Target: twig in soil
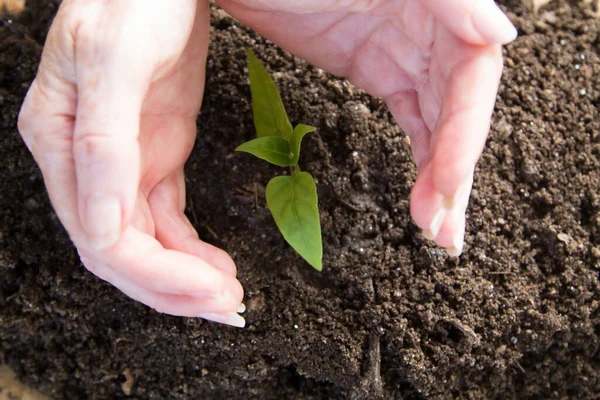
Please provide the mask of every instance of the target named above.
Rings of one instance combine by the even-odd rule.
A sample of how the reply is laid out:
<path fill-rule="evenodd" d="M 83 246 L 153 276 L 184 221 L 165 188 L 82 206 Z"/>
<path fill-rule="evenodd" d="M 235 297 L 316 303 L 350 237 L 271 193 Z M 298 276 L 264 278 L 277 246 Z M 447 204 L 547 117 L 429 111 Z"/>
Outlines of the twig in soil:
<path fill-rule="evenodd" d="M 366 282 L 366 287 L 367 293 L 370 298 L 370 302 L 371 301 L 375 303 L 377 302 L 377 293 L 373 278 L 374 277 L 369 277 Z"/>
<path fill-rule="evenodd" d="M 586 5 L 592 5 L 593 13 L 594 11 L 596 17 L 600 17 L 600 0 L 583 0 L 583 4 Z"/>
<path fill-rule="evenodd" d="M 515 364 L 522 373 L 526 374 L 526 371 L 519 362 L 520 361 L 514 360 Z"/>
<path fill-rule="evenodd" d="M 133 386 L 135 382 L 135 378 L 132 373 L 130 369 L 131 368 L 126 368 L 123 373 L 123 377 L 124 376 L 126 380 L 121 385 L 121 387 L 125 395 L 129 396 L 131 395 Z"/>
<path fill-rule="evenodd" d="M 25 399 L 46 400 L 50 399 L 24 384 L 18 379 L 16 374 L 8 365 L 0 364 L 0 399 Z"/>
<path fill-rule="evenodd" d="M 376 332 L 371 332 L 369 336 L 369 341 L 367 353 L 365 356 L 366 366 L 363 378 L 363 387 L 367 392 L 370 398 L 378 398 L 382 397 L 384 393 L 383 384 L 381 377 L 381 345 L 380 334 Z"/>
<path fill-rule="evenodd" d="M 336 197 L 337 200 L 343 205 L 353 211 L 358 212 L 363 212 L 364 210 L 356 206 L 355 206 L 339 197 Z"/>
<path fill-rule="evenodd" d="M 219 240 L 219 238 L 215 231 L 209 226 L 206 224 L 202 224 L 203 227 L 212 235 L 214 239 Z"/>
<path fill-rule="evenodd" d="M 199 226 L 199 223 L 197 215 L 195 211 L 194 202 L 193 203 L 193 198 L 190 194 L 190 196 L 188 196 L 188 201 L 192 215 L 193 221 L 194 219 L 194 224 L 195 226 Z"/>
<path fill-rule="evenodd" d="M 12 301 L 15 298 L 21 295 L 23 286 L 20 286 L 18 290 L 14 293 L 11 295 L 7 297 L 5 301 L 8 302 Z"/>
<path fill-rule="evenodd" d="M 193 200 L 193 196 L 191 195 L 189 196 L 188 197 L 188 203 L 189 203 L 192 216 L 194 223 L 195 226 L 201 226 L 205 228 L 214 238 L 215 240 L 219 240 L 219 238 L 215 232 L 211 227 L 206 224 L 202 223 L 200 223 L 196 213 Z"/>
<path fill-rule="evenodd" d="M 257 184 L 258 183 L 254 182 L 254 186 L 255 204 L 255 210 L 258 210 L 258 189 Z"/>
<path fill-rule="evenodd" d="M 512 271 L 498 271 L 494 272 L 485 272 L 484 275 L 512 275 L 516 274 Z"/>
<path fill-rule="evenodd" d="M 542 7 L 550 3 L 550 0 L 531 0 L 533 7 L 533 13 L 536 14 L 539 10 Z"/>
<path fill-rule="evenodd" d="M 22 12 L 25 8 L 26 0 L 0 0 L 0 13 L 5 12 L 11 15 L 17 15 Z"/>
<path fill-rule="evenodd" d="M 468 338 L 474 342 L 475 346 L 479 346 L 480 342 L 480 340 L 478 336 L 470 327 L 455 319 L 451 318 L 446 318 L 445 321 L 446 321 L 452 325 L 461 332 Z"/>

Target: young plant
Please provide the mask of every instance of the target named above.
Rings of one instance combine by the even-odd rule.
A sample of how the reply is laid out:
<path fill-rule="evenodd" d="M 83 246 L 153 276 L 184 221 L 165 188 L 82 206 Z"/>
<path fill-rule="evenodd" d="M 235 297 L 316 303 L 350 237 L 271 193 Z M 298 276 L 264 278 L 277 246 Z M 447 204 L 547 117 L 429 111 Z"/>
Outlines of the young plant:
<path fill-rule="evenodd" d="M 317 193 L 314 180 L 310 173 L 301 171 L 298 165 L 302 139 L 308 133 L 315 131 L 315 127 L 299 123 L 294 129 L 289 121 L 276 85 L 264 67 L 249 48 L 247 56 L 254 122 L 257 138 L 241 145 L 235 150 L 252 154 L 277 166 L 290 167 L 290 175 L 277 176 L 269 181 L 266 188 L 266 196 L 267 204 L 278 228 L 287 242 L 313 267 L 318 271 L 322 271 L 322 245 Z"/>

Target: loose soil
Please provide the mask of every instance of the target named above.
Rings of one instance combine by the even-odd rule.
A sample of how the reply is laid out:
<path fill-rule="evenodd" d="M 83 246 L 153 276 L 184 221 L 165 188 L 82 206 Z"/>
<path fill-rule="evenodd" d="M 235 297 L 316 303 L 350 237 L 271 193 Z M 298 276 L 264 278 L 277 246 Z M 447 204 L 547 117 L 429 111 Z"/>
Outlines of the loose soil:
<path fill-rule="evenodd" d="M 202 321 L 161 315 L 132 301 L 85 270 L 49 204 L 40 172 L 15 130 L 18 109 L 36 70 L 47 27 L 59 1 L 30 0 L 26 13 L 13 22 L 4 19 L 0 25 L 0 265 L 0 363 L 8 364 L 25 383 L 56 399 L 247 399 L 528 399 L 596 398 L 600 396 L 600 194 L 600 22 L 590 2 L 554 1 L 537 11 L 517 0 L 501 3 L 520 30 L 520 38 L 505 49 L 506 64 L 490 138 L 477 170 L 468 214 L 465 252 L 458 261 L 423 239 L 409 217 L 408 196 L 416 175 L 407 141 L 382 102 L 280 50 L 216 8 L 212 12 L 212 31 L 204 105 L 198 120 L 199 135 L 187 168 L 188 214 L 204 239 L 226 249 L 237 263 L 247 306 L 247 328 L 240 330 Z M 319 132 L 305 138 L 301 167 L 314 175 L 318 183 L 324 244 L 324 272 L 315 272 L 286 245 L 264 204 L 264 185 L 281 170 L 234 151 L 236 146 L 254 136 L 245 65 L 245 49 L 251 46 L 275 75 L 292 122 L 314 124 Z"/>

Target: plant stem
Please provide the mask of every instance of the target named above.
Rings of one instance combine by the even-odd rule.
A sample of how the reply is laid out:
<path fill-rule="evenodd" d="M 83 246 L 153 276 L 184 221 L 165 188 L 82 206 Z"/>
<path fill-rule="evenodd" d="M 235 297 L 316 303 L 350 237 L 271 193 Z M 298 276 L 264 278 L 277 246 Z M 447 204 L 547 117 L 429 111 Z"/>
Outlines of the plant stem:
<path fill-rule="evenodd" d="M 298 164 L 296 164 L 291 167 L 292 169 L 292 174 L 293 176 L 296 172 L 297 173 L 301 172 L 301 170 Z"/>

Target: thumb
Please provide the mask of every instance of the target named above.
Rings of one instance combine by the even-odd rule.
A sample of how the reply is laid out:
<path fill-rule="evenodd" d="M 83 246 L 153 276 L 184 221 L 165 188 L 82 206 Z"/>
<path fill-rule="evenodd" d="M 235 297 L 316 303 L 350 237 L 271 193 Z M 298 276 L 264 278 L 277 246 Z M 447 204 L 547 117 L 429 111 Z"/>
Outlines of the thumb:
<path fill-rule="evenodd" d="M 140 115 L 144 98 L 149 86 L 151 77 L 147 59 L 133 49 L 129 52 L 127 43 L 122 40 L 115 47 L 108 46 L 109 40 L 99 45 L 97 39 L 87 37 L 80 33 L 75 42 L 76 60 L 77 106 L 73 142 L 73 152 L 76 174 L 79 218 L 92 246 L 98 250 L 106 248 L 115 244 L 133 214 L 139 185 L 141 164 L 139 143 Z"/>
<path fill-rule="evenodd" d="M 175 7 L 171 1 L 131 1 L 122 2 L 76 2 L 81 23 L 73 23 L 75 76 L 77 91 L 77 106 L 73 140 L 73 154 L 76 172 L 79 219 L 93 247 L 103 249 L 114 244 L 129 223 L 134 209 L 140 180 L 141 160 L 139 139 L 142 104 L 154 79 L 158 79 L 172 69 L 183 51 L 191 33 L 196 13 L 196 0 L 180 1 Z"/>
<path fill-rule="evenodd" d="M 517 36 L 517 30 L 509 19 L 493 0 L 423 0 L 423 2 L 430 11 L 450 30 L 467 42 L 480 45 L 487 44 L 505 44 L 514 40 Z"/>

